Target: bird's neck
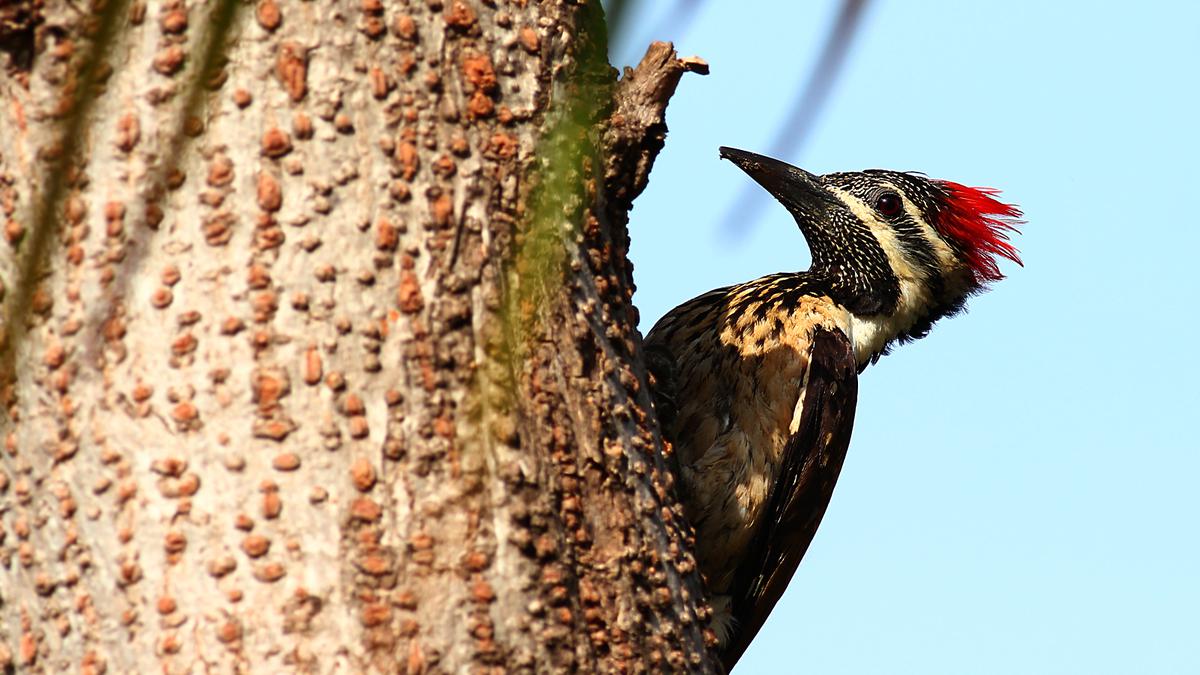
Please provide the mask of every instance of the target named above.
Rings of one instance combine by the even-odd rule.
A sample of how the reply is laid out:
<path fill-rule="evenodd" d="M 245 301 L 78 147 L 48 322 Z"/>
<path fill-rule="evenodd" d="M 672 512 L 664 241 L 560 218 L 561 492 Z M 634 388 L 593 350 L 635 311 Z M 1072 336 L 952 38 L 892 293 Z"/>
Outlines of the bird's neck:
<path fill-rule="evenodd" d="M 897 274 L 895 285 L 873 293 L 865 293 L 857 288 L 849 289 L 847 284 L 823 271 L 808 271 L 775 276 L 777 286 L 804 288 L 810 293 L 818 291 L 826 295 L 843 313 L 842 329 L 851 340 L 860 370 L 889 352 L 892 345 L 924 337 L 936 320 L 960 311 L 967 295 L 964 279 L 931 279 L 915 274 Z"/>
<path fill-rule="evenodd" d="M 910 338 L 923 336 L 923 332 L 915 329 L 930 322 L 929 317 L 934 313 L 937 303 L 929 286 L 921 281 L 900 279 L 898 294 L 892 310 L 887 313 L 861 314 L 847 310 L 850 337 L 860 370 L 888 352 L 892 343 L 898 340 L 903 341 Z"/>

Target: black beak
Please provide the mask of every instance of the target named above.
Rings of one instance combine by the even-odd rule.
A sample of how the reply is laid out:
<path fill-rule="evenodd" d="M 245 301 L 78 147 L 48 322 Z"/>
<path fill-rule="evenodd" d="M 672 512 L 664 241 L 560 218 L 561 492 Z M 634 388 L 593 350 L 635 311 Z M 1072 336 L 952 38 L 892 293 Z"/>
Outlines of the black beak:
<path fill-rule="evenodd" d="M 819 177 L 807 171 L 778 160 L 746 151 L 728 147 L 720 147 L 720 156 L 733 162 L 769 192 L 795 215 L 799 218 L 803 216 L 812 217 L 831 206 L 842 207 L 841 203 L 823 187 Z"/>

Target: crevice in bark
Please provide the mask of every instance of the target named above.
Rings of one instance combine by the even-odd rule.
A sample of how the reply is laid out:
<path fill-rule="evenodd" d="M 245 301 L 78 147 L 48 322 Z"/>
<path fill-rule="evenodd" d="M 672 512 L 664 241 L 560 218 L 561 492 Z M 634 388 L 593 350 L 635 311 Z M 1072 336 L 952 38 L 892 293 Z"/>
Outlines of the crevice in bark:
<path fill-rule="evenodd" d="M 0 5 L 0 51 L 7 55 L 8 61 L 4 66 L 14 75 L 25 75 L 31 67 L 35 53 L 38 27 L 43 23 L 42 8 L 43 0 L 10 0 Z"/>

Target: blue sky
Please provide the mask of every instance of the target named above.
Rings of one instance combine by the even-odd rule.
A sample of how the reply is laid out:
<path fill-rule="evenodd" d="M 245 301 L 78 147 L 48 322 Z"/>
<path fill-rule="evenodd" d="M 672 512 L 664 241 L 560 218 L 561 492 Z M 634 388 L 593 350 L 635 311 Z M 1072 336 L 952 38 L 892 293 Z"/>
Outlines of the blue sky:
<path fill-rule="evenodd" d="M 1017 240 L 1026 267 L 1004 266 L 1010 277 L 970 303 L 970 312 L 939 324 L 928 338 L 898 349 L 862 375 L 854 439 L 827 517 L 783 600 L 737 669 L 738 673 L 1199 673 L 1200 659 L 1200 443 L 1195 434 L 1200 369 L 1195 358 L 1200 233 L 1200 3 L 892 2 L 871 2 L 845 68 L 805 148 L 785 159 L 818 173 L 876 167 L 914 170 L 968 184 L 996 186 L 1025 210 L 1027 223 Z M 688 26 L 661 16 L 675 2 L 653 0 L 636 11 L 626 38 L 642 39 L 658 24 L 683 54 L 699 54 L 712 64 L 710 77 L 686 76 L 668 112 L 670 134 L 646 193 L 636 202 L 631 227 L 643 331 L 672 306 L 711 288 L 809 264 L 803 240 L 787 213 L 771 203 L 736 243 L 722 236 L 719 220 L 750 179 L 716 155 L 720 144 L 763 152 L 770 148 L 835 12 L 837 2 L 711 1 Z M 635 64 L 645 46 L 618 41 L 611 54 L 615 65 Z"/>

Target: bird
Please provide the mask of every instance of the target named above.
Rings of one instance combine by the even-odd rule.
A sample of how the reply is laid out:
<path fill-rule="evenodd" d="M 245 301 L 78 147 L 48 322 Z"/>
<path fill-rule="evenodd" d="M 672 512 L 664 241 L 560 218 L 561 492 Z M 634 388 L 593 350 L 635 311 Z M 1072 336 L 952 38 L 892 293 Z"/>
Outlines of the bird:
<path fill-rule="evenodd" d="M 1001 279 L 1000 258 L 1023 264 L 1011 238 L 1023 222 L 1020 208 L 1000 201 L 998 190 L 927 178 L 921 173 L 875 169 L 816 175 L 776 159 L 724 146 L 719 155 L 737 165 L 792 214 L 811 251 L 811 265 L 807 271 L 778 273 L 704 293 L 667 312 L 645 336 L 644 347 L 653 403 L 669 453 L 684 514 L 693 528 L 696 560 L 710 599 L 708 624 L 726 670 L 736 663 L 779 599 L 810 544 L 829 502 L 851 438 L 860 373 L 896 346 L 925 336 L 937 320 L 963 312 L 967 300 Z"/>

